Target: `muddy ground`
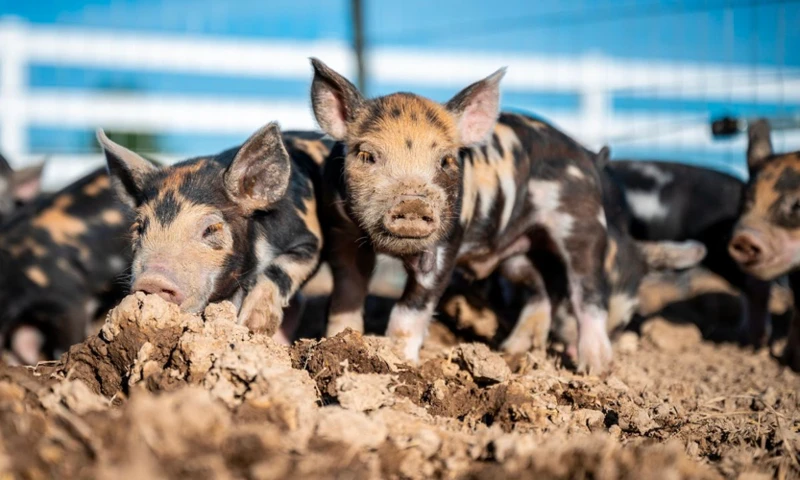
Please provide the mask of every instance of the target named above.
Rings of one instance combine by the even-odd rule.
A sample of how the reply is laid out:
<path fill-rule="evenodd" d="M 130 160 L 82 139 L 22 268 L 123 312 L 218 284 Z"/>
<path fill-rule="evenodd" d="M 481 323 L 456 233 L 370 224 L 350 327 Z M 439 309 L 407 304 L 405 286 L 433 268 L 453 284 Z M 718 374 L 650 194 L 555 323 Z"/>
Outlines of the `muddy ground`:
<path fill-rule="evenodd" d="M 110 315 L 99 333 L 73 348 L 59 360 L 34 367 L 0 367 L 0 470 L 10 474 L 1 478 L 489 478 L 747 478 L 800 478 L 798 455 L 800 444 L 800 377 L 779 365 L 766 350 L 756 353 L 726 343 L 711 343 L 697 326 L 655 318 L 641 324 L 640 334 L 626 331 L 615 343 L 615 363 L 609 376 L 577 375 L 564 365 L 558 350 L 503 357 L 480 343 L 465 343 L 441 323 L 435 323 L 423 350 L 420 366 L 409 366 L 399 359 L 390 341 L 349 331 L 327 340 L 300 340 L 289 349 L 235 324 L 232 304 L 211 305 L 202 317 L 184 314 L 158 298 L 138 294 L 126 298 Z"/>

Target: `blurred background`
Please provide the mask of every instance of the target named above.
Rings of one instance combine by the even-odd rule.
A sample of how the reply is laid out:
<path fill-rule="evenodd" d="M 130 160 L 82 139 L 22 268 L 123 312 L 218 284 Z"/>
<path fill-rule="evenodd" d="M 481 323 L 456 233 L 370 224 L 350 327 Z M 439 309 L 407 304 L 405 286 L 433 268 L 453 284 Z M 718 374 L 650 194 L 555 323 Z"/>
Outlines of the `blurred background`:
<path fill-rule="evenodd" d="M 406 89 L 444 101 L 461 88 L 507 64 L 509 68 L 503 91 L 504 108 L 527 111 L 554 123 L 593 149 L 609 143 L 614 158 L 632 157 L 698 163 L 746 178 L 743 135 L 714 139 L 709 122 L 722 116 L 800 118 L 800 0 L 601 0 L 597 1 L 345 0 L 42 0 L 36 1 L 0 0 L 0 150 L 15 167 L 35 163 L 48 156 L 44 188 L 55 189 L 103 162 L 92 133 L 98 126 L 112 132 L 121 143 L 165 161 L 216 152 L 239 143 L 264 123 L 277 119 L 286 129 L 315 129 L 308 98 L 311 74 L 308 56 L 317 56 L 361 85 L 370 96 Z M 800 149 L 800 130 L 786 130 L 773 135 L 776 150 Z"/>

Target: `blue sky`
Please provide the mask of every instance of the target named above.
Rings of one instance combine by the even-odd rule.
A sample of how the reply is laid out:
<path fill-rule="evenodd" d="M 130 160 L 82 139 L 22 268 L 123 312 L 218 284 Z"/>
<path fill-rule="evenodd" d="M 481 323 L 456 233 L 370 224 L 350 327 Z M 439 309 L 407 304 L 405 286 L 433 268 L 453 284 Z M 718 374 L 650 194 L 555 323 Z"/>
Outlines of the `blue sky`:
<path fill-rule="evenodd" d="M 577 55 L 593 52 L 621 58 L 800 67 L 800 1 L 790 0 L 639 0 L 584 0 L 574 1 L 540 0 L 475 1 L 467 0 L 365 0 L 367 44 L 375 46 L 403 46 L 439 50 L 535 53 L 553 55 Z M 34 1 L 0 0 L 0 15 L 15 15 L 35 24 L 54 24 L 95 28 L 253 38 L 350 41 L 349 0 L 92 0 L 44 0 Z M 128 85 L 151 94 L 180 92 L 198 95 L 224 95 L 236 97 L 299 99 L 307 97 L 308 82 L 276 81 L 76 68 L 56 68 L 46 65 L 34 65 L 29 72 L 32 88 L 97 88 L 106 85 Z M 800 111 L 800 106 L 753 102 L 685 101 L 652 100 L 617 95 L 612 102 L 616 111 L 652 111 L 714 115 L 722 113 L 745 114 L 777 114 Z M 33 151 L 76 151 L 85 148 L 86 132 L 68 131 L 49 125 L 31 127 L 30 143 Z M 578 107 L 578 96 L 546 92 L 510 93 L 503 98 L 506 106 L 572 111 Z M 189 153 L 209 153 L 241 140 L 229 137 L 172 135 L 162 138 L 164 149 Z M 690 160 L 704 156 L 703 152 L 658 152 L 659 156 Z M 401 85 L 370 84 L 370 93 L 384 93 L 405 87 Z M 432 89 L 418 92 L 443 101 L 455 92 Z M 621 145 L 615 152 L 624 155 L 654 155 Z M 725 154 L 717 161 L 741 161 Z"/>

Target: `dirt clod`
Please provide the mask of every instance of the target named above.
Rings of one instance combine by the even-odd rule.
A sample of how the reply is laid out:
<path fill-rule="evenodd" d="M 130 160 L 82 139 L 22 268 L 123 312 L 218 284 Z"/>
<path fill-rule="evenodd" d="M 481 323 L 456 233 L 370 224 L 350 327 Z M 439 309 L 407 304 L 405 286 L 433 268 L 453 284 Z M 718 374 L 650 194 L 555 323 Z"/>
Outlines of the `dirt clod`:
<path fill-rule="evenodd" d="M 498 354 L 493 352 L 484 344 L 473 343 L 471 344 L 463 344 L 456 348 L 456 353 L 476 382 L 481 383 L 495 383 L 502 382 L 509 378 L 511 373 L 509 368 L 505 361 Z"/>

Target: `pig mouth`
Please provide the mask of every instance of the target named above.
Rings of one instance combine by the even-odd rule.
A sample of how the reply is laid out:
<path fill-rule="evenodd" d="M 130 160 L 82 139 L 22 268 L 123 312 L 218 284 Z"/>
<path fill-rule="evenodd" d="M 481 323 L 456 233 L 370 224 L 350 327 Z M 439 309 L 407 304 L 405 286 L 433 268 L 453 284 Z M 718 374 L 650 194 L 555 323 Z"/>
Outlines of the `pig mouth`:
<path fill-rule="evenodd" d="M 781 276 L 791 271 L 793 267 L 793 263 L 789 257 L 785 255 L 774 256 L 755 262 L 745 264 L 739 263 L 740 268 L 745 272 L 758 278 L 765 281 L 769 281 Z"/>
<path fill-rule="evenodd" d="M 404 234 L 392 232 L 385 228 L 382 228 L 381 235 L 393 239 L 415 241 L 424 241 L 429 238 L 433 236 L 433 232 L 423 234 L 413 233 L 408 233 Z"/>
<path fill-rule="evenodd" d="M 439 237 L 436 233 L 432 233 L 424 237 L 399 235 L 393 233 L 381 228 L 370 235 L 372 243 L 376 250 L 383 253 L 402 257 L 421 254 L 428 250 L 435 244 Z"/>

